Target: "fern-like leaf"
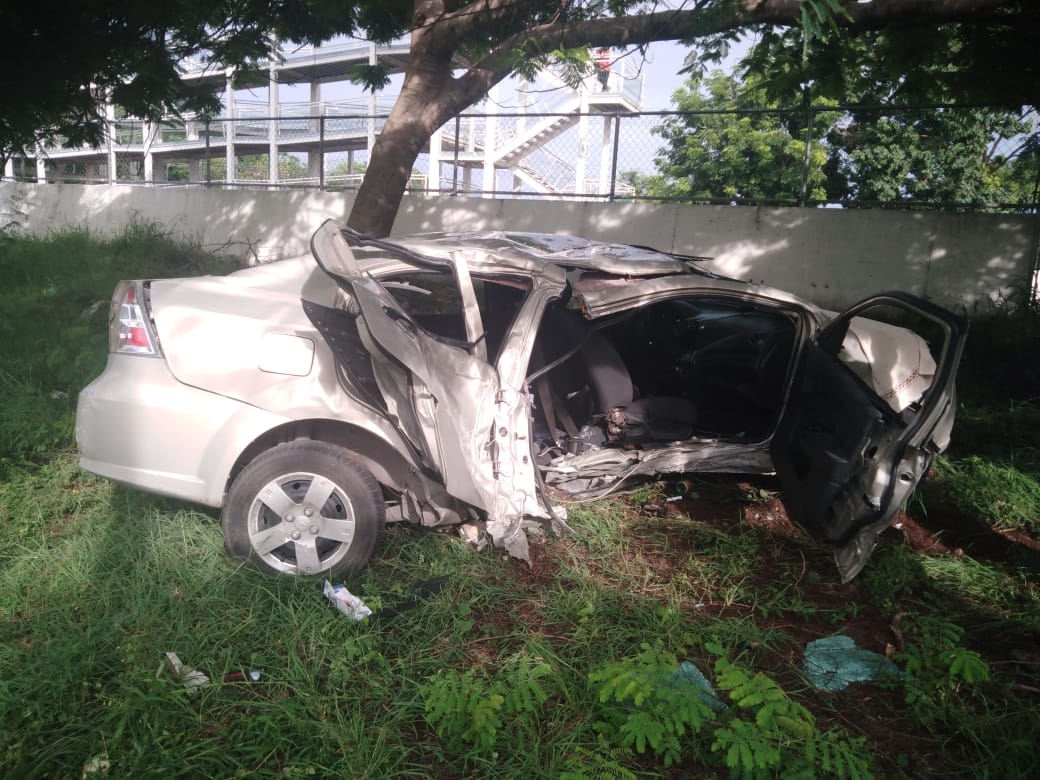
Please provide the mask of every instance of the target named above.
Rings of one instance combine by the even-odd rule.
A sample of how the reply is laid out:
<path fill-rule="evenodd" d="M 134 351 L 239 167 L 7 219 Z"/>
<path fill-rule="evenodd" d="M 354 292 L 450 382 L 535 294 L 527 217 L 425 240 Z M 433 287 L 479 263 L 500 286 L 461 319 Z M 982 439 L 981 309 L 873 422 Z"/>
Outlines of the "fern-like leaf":
<path fill-rule="evenodd" d="M 713 752 L 725 751 L 725 762 L 734 777 L 754 778 L 779 766 L 781 754 L 776 744 L 754 724 L 740 720 L 733 720 L 728 727 L 717 728 L 711 748 Z"/>
<path fill-rule="evenodd" d="M 564 771 L 558 776 L 558 780 L 637 780 L 637 775 L 625 767 L 620 761 L 631 757 L 631 751 L 621 748 L 610 748 L 601 741 L 600 751 L 591 751 L 580 746 L 575 746 L 574 755 L 566 760 Z"/>
<path fill-rule="evenodd" d="M 664 744 L 666 736 L 666 730 L 660 721 L 643 712 L 636 712 L 631 714 L 621 726 L 619 730 L 621 747 L 634 747 L 638 753 L 645 753 L 648 746 L 655 752 L 660 752 Z"/>
<path fill-rule="evenodd" d="M 814 743 L 813 747 L 817 765 L 824 775 L 841 780 L 872 780 L 873 776 L 864 738 L 851 739 L 836 731 L 832 730 L 821 735 Z"/>
<path fill-rule="evenodd" d="M 948 676 L 951 683 L 955 684 L 960 681 L 971 684 L 990 680 L 989 666 L 976 651 L 969 650 L 962 647 L 958 647 L 942 654 L 942 661 L 948 666 Z"/>

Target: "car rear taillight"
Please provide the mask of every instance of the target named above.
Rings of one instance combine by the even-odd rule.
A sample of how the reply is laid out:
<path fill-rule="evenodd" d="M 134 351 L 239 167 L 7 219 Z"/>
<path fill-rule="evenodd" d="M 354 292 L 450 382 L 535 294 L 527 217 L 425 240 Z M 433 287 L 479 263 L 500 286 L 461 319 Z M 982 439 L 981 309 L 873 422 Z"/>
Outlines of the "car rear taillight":
<path fill-rule="evenodd" d="M 116 288 L 111 305 L 109 333 L 109 346 L 111 352 L 158 356 L 157 343 L 147 309 L 145 290 L 143 283 L 139 281 L 122 281 Z"/>

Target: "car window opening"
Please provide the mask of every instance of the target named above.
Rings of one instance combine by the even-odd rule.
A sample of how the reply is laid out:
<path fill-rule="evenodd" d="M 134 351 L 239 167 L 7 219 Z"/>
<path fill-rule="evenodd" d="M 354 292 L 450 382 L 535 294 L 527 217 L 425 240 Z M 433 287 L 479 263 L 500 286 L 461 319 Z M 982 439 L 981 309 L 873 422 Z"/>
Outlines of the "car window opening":
<path fill-rule="evenodd" d="M 592 322 L 558 304 L 548 307 L 539 329 L 528 372 L 535 401 L 534 426 L 537 454 L 545 456 L 558 445 L 573 454 L 597 447 L 647 447 L 696 438 L 762 441 L 771 435 L 779 420 L 798 329 L 797 320 L 787 312 L 722 298 L 675 298 L 651 304 L 610 322 Z"/>
<path fill-rule="evenodd" d="M 463 301 L 454 274 L 445 269 L 417 269 L 381 278 L 380 282 L 411 319 L 433 338 L 467 347 Z M 530 282 L 522 279 L 496 279 L 475 275 L 471 279 L 483 326 L 489 363 L 495 364 L 504 338 L 530 290 Z"/>

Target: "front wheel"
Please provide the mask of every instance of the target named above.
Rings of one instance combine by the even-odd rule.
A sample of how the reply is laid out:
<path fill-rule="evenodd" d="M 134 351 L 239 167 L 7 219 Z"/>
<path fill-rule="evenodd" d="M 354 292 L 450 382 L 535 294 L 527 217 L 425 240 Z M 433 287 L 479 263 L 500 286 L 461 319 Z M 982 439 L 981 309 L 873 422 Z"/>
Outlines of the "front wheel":
<path fill-rule="evenodd" d="M 226 549 L 232 557 L 247 560 L 268 574 L 323 574 L 343 579 L 361 570 L 371 558 L 381 540 L 385 521 L 385 505 L 378 482 L 342 448 L 325 442 L 302 440 L 278 445 L 250 462 L 233 481 L 221 517 Z"/>

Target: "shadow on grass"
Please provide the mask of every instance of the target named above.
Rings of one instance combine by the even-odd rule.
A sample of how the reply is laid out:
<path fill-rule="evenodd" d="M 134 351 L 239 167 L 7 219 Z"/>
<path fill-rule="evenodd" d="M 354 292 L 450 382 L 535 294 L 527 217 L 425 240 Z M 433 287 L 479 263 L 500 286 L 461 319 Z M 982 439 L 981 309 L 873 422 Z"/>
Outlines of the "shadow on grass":
<path fill-rule="evenodd" d="M 1027 626 L 1037 613 L 1035 582 L 963 556 L 924 557 L 891 531 L 859 580 L 840 586 L 828 550 L 788 523 L 770 481 L 709 480 L 657 516 L 630 502 L 612 501 L 572 508 L 577 538 L 533 540 L 533 566 L 518 563 L 491 549 L 480 555 L 453 537 L 409 527 L 392 526 L 380 557 L 348 586 L 377 610 L 407 605 L 414 583 L 448 578 L 437 592 L 420 595 L 414 607 L 375 622 L 355 624 L 327 605 L 315 580 L 266 578 L 225 558 L 216 514 L 85 479 L 64 486 L 81 492 L 62 533 L 25 540 L 0 573 L 11 600 L 0 624 L 0 775 L 16 777 L 79 776 L 91 758 L 107 756 L 114 776 L 232 776 L 243 770 L 258 776 L 502 776 L 553 776 L 576 757 L 598 751 L 589 671 L 637 653 L 642 644 L 658 642 L 708 671 L 716 656 L 707 645 L 721 645 L 730 659 L 769 675 L 815 712 L 819 729 L 835 726 L 868 737 L 880 769 L 891 776 L 910 775 L 914 766 L 942 776 L 998 768 L 1007 776 L 1027 776 L 1035 759 L 1023 740 L 1038 723 L 1030 698 L 1015 685 L 1034 685 L 1029 666 L 1010 654 L 1028 644 Z M 964 641 L 991 666 L 992 682 L 945 691 L 943 707 L 929 723 L 912 714 L 903 691 L 861 685 L 842 695 L 817 692 L 806 682 L 800 656 L 808 640 L 844 632 L 862 647 L 883 652 L 899 614 L 936 616 L 969 629 Z M 529 719 L 503 725 L 489 751 L 449 748 L 426 721 L 427 683 L 443 669 L 493 683 L 501 669 L 526 658 L 549 663 L 548 704 Z M 210 677 L 212 683 L 192 695 L 163 665 L 168 649 Z M 244 669 L 261 669 L 261 683 L 223 682 L 224 675 Z M 626 764 L 650 774 L 663 769 L 648 754 Z M 511 756 L 507 768 L 494 754 Z"/>

